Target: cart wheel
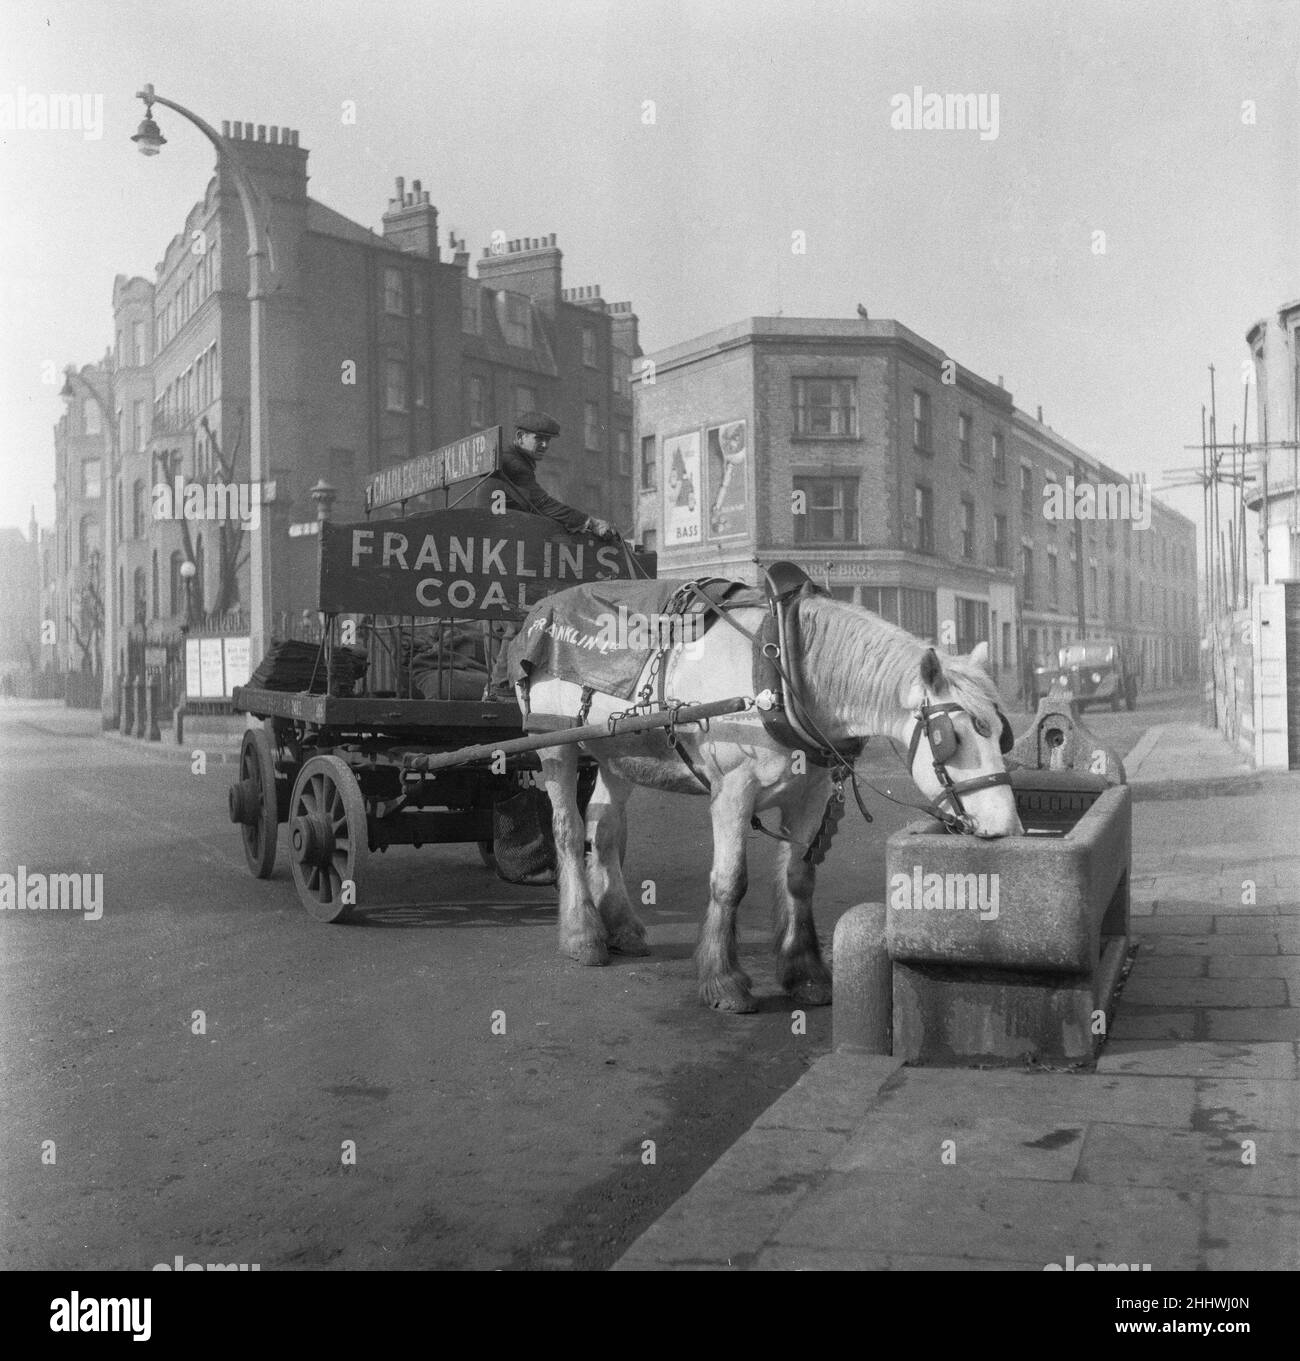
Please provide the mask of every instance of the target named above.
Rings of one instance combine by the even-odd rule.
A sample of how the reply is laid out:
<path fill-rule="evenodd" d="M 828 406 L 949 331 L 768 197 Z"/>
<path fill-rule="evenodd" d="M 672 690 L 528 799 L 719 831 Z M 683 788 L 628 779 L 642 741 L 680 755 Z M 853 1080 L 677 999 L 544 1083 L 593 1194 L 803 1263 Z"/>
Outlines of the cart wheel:
<path fill-rule="evenodd" d="M 313 757 L 305 763 L 295 783 L 290 804 L 289 826 L 292 872 L 299 896 L 310 915 L 323 922 L 345 922 L 359 897 L 369 855 L 367 811 L 353 771 L 340 758 L 331 755 Z M 350 882 L 349 900 L 344 902 L 345 886 Z"/>
<path fill-rule="evenodd" d="M 494 852 L 494 842 L 490 839 L 477 841 L 478 853 L 485 868 L 495 872 L 497 863 Z"/>
<path fill-rule="evenodd" d="M 249 871 L 257 878 L 269 878 L 273 871 L 277 852 L 278 832 L 277 784 L 273 748 L 267 731 L 262 727 L 245 730 L 240 752 L 238 781 L 230 787 L 228 796 L 230 820 L 238 825 Z"/>

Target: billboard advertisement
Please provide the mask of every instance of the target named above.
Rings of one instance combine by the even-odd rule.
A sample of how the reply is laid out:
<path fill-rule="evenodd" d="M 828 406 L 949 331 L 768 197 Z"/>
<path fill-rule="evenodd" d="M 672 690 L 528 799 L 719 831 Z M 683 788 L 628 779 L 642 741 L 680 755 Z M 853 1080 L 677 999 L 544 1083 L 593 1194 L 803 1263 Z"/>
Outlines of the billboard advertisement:
<path fill-rule="evenodd" d="M 703 496 L 701 482 L 701 439 L 699 430 L 663 439 L 664 493 L 664 547 L 671 548 L 701 543 L 703 539 Z"/>
<path fill-rule="evenodd" d="M 709 501 L 708 532 L 711 539 L 744 536 L 747 531 L 747 429 L 745 420 L 737 420 L 707 429 L 707 488 Z"/>

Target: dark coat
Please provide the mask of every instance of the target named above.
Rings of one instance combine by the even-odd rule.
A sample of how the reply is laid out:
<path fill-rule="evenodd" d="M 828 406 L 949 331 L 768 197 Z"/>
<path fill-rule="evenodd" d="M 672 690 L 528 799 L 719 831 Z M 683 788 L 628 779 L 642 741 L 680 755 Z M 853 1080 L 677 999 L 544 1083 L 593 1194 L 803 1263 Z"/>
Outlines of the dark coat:
<path fill-rule="evenodd" d="M 590 518 L 587 514 L 550 496 L 537 481 L 535 460 L 522 450 L 511 444 L 502 451 L 499 471 L 483 479 L 476 491 L 473 504 L 490 509 L 494 492 L 502 489 L 505 493 L 508 507 L 549 518 L 571 533 L 582 533 Z"/>

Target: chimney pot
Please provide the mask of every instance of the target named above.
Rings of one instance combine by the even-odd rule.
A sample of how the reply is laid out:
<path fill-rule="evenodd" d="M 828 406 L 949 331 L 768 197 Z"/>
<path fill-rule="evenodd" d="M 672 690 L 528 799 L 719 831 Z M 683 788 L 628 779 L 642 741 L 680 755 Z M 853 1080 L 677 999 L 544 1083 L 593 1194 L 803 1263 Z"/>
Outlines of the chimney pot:
<path fill-rule="evenodd" d="M 230 138 L 231 133 L 231 125 L 229 120 L 223 120 L 221 126 L 222 137 Z"/>
<path fill-rule="evenodd" d="M 279 140 L 279 128 L 276 124 L 269 127 L 269 141 L 273 144 L 278 144 Z"/>
<path fill-rule="evenodd" d="M 421 184 L 420 180 L 416 179 L 412 183 L 412 188 L 415 195 L 418 196 L 421 191 Z"/>
<path fill-rule="evenodd" d="M 404 201 L 405 193 L 405 182 L 404 177 L 398 176 L 395 181 L 396 187 L 396 201 L 400 204 Z"/>
<path fill-rule="evenodd" d="M 1043 422 L 1043 409 L 1040 403 L 1037 408 L 1037 419 L 1040 424 Z"/>
<path fill-rule="evenodd" d="M 266 125 L 257 125 L 257 140 L 260 142 L 266 142 Z"/>

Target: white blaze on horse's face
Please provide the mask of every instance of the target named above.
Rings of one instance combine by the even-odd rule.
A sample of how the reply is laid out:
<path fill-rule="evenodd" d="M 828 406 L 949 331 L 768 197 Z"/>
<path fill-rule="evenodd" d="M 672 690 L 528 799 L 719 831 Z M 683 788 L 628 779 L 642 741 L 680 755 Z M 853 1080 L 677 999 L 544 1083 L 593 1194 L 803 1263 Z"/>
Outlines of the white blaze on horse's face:
<path fill-rule="evenodd" d="M 917 725 L 922 727 L 910 773 L 919 790 L 946 813 L 967 817 L 973 834 L 985 838 L 1023 835 L 1012 788 L 1005 783 L 958 794 L 959 808 L 951 795 L 944 797 L 945 781 L 935 767 L 938 757 L 950 783 L 959 786 L 1006 770 L 1000 746 L 1001 721 L 985 730 L 964 707 L 944 709 L 941 719 L 950 724 L 956 747 L 949 753 L 942 742 L 937 753 L 925 732 L 919 714 L 922 703 L 949 706 L 961 704 L 949 684 L 936 653 L 931 649 L 923 659 L 912 727 L 907 734 L 909 742 Z M 982 667 L 987 653 L 983 643 L 965 660 Z"/>

